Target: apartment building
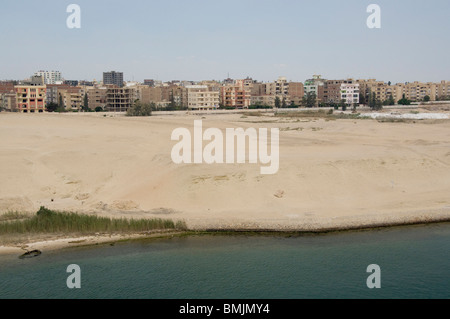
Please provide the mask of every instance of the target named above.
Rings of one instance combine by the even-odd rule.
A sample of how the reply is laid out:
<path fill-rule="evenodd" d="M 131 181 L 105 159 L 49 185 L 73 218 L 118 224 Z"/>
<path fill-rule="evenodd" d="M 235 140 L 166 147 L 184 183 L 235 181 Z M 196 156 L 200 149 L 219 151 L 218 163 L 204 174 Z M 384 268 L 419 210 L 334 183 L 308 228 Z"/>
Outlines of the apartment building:
<path fill-rule="evenodd" d="M 341 86 L 342 82 L 341 81 L 331 80 L 327 80 L 324 86 L 323 97 L 323 102 L 328 103 L 339 103 L 341 100 Z"/>
<path fill-rule="evenodd" d="M 123 72 L 109 71 L 111 72 L 104 72 L 103 75 L 103 84 L 106 85 L 114 85 L 120 88 L 123 87 L 124 82 L 123 79 Z"/>
<path fill-rule="evenodd" d="M 42 76 L 44 83 L 42 83 L 46 85 L 51 84 L 61 84 L 63 83 L 63 79 L 60 71 L 44 71 L 42 70 L 37 72 L 33 75 L 38 76 Z"/>
<path fill-rule="evenodd" d="M 104 109 L 111 112 L 125 112 L 132 106 L 134 102 L 133 98 L 134 94 L 134 88 L 119 87 L 111 86 L 112 87 L 107 87 L 106 92 L 106 105 Z"/>
<path fill-rule="evenodd" d="M 14 93 L 1 93 L 0 96 L 0 107 L 5 110 L 8 111 L 16 111 L 16 94 Z"/>
<path fill-rule="evenodd" d="M 315 94 L 316 98 L 316 101 L 317 105 L 322 102 L 324 101 L 324 91 L 326 80 L 322 79 L 320 75 L 313 75 L 313 78 L 311 79 L 306 80 L 304 84 L 304 94 L 305 96 L 309 93 Z"/>
<path fill-rule="evenodd" d="M 17 110 L 22 113 L 40 113 L 45 112 L 46 98 L 46 85 L 39 86 L 29 85 L 16 85 L 15 88 L 16 98 L 16 102 Z"/>
<path fill-rule="evenodd" d="M 94 110 L 98 107 L 104 108 L 106 106 L 107 102 L 107 88 L 105 87 L 90 87 L 88 86 L 84 88 L 85 92 L 88 96 L 88 102 L 90 110 Z"/>
<path fill-rule="evenodd" d="M 0 107 L 5 110 L 10 111 L 14 111 L 16 108 L 16 95 L 13 82 L 9 82 L 5 81 L 7 82 L 0 82 Z"/>
<path fill-rule="evenodd" d="M 351 106 L 355 105 L 359 105 L 359 84 L 357 83 L 341 83 L 340 89 L 341 91 L 341 101 L 345 101 L 345 103 Z"/>
<path fill-rule="evenodd" d="M 239 109 L 246 109 L 250 106 L 251 102 L 251 89 L 246 80 L 235 80 L 233 84 L 228 84 L 224 86 L 220 87 L 220 102 L 223 106 L 228 107 Z"/>
<path fill-rule="evenodd" d="M 300 99 L 304 96 L 305 92 L 304 86 L 303 83 L 299 82 L 289 82 L 288 89 L 288 95 L 291 100 L 295 98 L 299 98 Z"/>
<path fill-rule="evenodd" d="M 434 83 L 423 83 L 416 81 L 415 82 L 402 84 L 402 83 L 396 85 L 398 89 L 401 96 L 405 96 L 409 100 L 415 102 L 419 102 L 424 100 L 425 96 L 429 96 L 431 101 L 435 101 L 437 94 L 437 85 Z"/>
<path fill-rule="evenodd" d="M 266 106 L 275 107 L 275 101 L 276 97 L 272 95 L 253 95 L 255 96 L 251 96 L 251 105 L 257 105 Z"/>
<path fill-rule="evenodd" d="M 296 102 L 301 101 L 305 93 L 304 83 L 298 82 L 288 82 L 285 77 L 279 77 L 277 80 L 271 83 L 267 83 L 264 85 L 265 89 L 265 95 L 255 95 L 261 97 L 253 100 L 258 101 L 271 101 L 271 99 L 264 98 L 264 96 L 270 96 L 279 97 L 281 101 L 284 99 L 288 105 L 292 101 Z M 254 84 L 253 87 L 260 89 L 258 84 Z M 255 90 L 251 91 L 254 95 Z"/>
<path fill-rule="evenodd" d="M 287 96 L 288 94 L 289 88 L 289 84 L 286 78 L 284 77 L 280 77 L 275 81 L 270 83 L 266 83 L 266 95 Z"/>
<path fill-rule="evenodd" d="M 262 96 L 266 95 L 266 84 L 262 83 L 254 83 L 251 87 L 250 92 L 252 97 L 253 96 Z"/>
<path fill-rule="evenodd" d="M 66 87 L 62 89 L 60 88 L 58 91 L 58 96 L 60 96 L 63 104 L 66 110 L 80 110 L 82 106 L 83 102 L 82 91 L 80 87 Z"/>
<path fill-rule="evenodd" d="M 353 84 L 356 87 L 357 82 L 352 79 L 347 79 L 345 80 L 327 80 L 324 82 L 323 93 L 318 94 L 323 96 L 323 102 L 328 103 L 340 103 L 343 99 L 343 94 L 345 94 L 345 101 L 347 98 L 348 93 L 344 93 L 341 91 L 346 91 L 347 89 L 353 92 L 357 89 L 358 99 L 359 104 L 359 84 L 358 89 L 354 88 Z M 351 94 L 356 94 L 355 92 Z"/>
<path fill-rule="evenodd" d="M 70 87 L 69 85 L 59 84 L 50 84 L 45 86 L 47 87 L 46 94 L 46 100 L 47 104 L 50 103 L 54 103 L 58 104 L 59 102 L 59 90 L 71 88 Z"/>
<path fill-rule="evenodd" d="M 436 98 L 437 100 L 441 100 L 450 99 L 450 81 L 442 81 L 439 83 L 437 83 L 436 92 Z"/>
<path fill-rule="evenodd" d="M 183 101 L 184 105 L 190 110 L 207 110 L 216 109 L 219 107 L 220 99 L 220 92 L 216 88 L 212 88 L 205 85 L 189 85 L 184 88 L 183 95 Z"/>

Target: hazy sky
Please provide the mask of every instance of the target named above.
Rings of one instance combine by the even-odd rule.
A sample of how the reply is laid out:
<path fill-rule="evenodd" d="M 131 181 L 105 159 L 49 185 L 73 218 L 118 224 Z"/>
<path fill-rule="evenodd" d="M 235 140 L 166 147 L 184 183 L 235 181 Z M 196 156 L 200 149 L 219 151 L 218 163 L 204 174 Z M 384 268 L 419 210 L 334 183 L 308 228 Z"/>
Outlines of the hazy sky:
<path fill-rule="evenodd" d="M 355 78 L 372 78 L 393 82 L 450 80 L 450 0 L 311 0 L 307 1 L 297 0 L 130 0 L 126 1 L 108 0 L 2 0 L 0 4 L 0 79 L 25 79 L 38 70 L 60 70 L 65 79 L 102 79 L 102 71 L 123 71 L 125 80 L 157 79 L 162 80 L 221 80 L 227 77 L 242 78 L 249 76 L 262 81 L 273 81 L 279 76 L 286 76 L 289 80 L 302 81 L 317 73 L 328 79 Z M 69 29 L 66 25 L 67 16 L 66 9 L 71 2 L 81 7 L 81 29 Z M 365 23 L 369 15 L 365 9 L 373 2 L 381 7 L 381 29 L 369 29 Z"/>

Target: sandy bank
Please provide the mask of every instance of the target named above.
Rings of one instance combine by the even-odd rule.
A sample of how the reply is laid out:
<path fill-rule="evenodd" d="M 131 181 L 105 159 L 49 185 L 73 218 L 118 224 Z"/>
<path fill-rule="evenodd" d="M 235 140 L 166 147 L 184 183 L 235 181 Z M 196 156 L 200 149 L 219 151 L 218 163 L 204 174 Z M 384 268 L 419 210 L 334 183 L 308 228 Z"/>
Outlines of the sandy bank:
<path fill-rule="evenodd" d="M 270 115 L 254 116 L 240 114 L 161 116 L 146 118 L 107 117 L 85 114 L 10 114 L 0 113 L 0 212 L 15 211 L 36 212 L 41 205 L 51 209 L 88 213 L 114 217 L 160 218 L 186 221 L 189 229 L 313 230 L 449 220 L 450 213 L 450 121 L 403 123 L 381 123 L 375 120 L 331 120 L 304 118 L 277 118 Z M 174 164 L 171 158 L 171 151 L 176 142 L 170 140 L 173 129 L 181 127 L 193 130 L 194 120 L 202 120 L 204 128 L 217 128 L 224 131 L 228 128 L 280 128 L 280 167 L 276 175 L 260 175 L 261 164 Z"/>

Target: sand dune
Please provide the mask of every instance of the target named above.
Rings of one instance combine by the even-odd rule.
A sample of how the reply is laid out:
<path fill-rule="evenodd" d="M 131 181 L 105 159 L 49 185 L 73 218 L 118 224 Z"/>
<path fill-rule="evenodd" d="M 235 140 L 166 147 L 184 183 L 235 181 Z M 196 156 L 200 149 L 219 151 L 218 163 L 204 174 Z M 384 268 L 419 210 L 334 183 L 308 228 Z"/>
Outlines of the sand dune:
<path fill-rule="evenodd" d="M 226 228 L 259 229 L 284 229 L 299 230 L 420 221 L 450 219 L 450 120 L 436 123 L 380 123 L 375 120 L 338 120 L 334 121 L 245 116 L 237 114 L 217 115 L 154 116 L 149 118 L 105 117 L 94 114 L 12 114 L 1 113 L 0 119 L 0 212 L 15 210 L 35 212 L 41 205 L 53 209 L 95 213 L 107 216 L 160 217 L 185 220 L 188 226 L 195 229 Z M 276 175 L 260 175 L 260 164 L 173 164 L 170 151 L 176 142 L 171 141 L 171 132 L 178 127 L 193 128 L 193 121 L 203 119 L 203 126 L 219 128 L 280 127 L 280 168 Z"/>

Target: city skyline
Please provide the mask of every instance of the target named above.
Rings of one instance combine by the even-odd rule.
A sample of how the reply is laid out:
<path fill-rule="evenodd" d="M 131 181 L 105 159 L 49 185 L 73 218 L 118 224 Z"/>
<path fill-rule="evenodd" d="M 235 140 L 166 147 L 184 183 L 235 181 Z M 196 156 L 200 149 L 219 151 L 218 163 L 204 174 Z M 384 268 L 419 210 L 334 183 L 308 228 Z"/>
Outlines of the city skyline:
<path fill-rule="evenodd" d="M 91 2 L 81 0 L 76 2 L 81 8 L 81 29 L 69 29 L 66 25 L 68 2 L 54 1 L 39 2 L 25 1 L 20 2 L 4 1 L 0 22 L 3 29 L 11 30 L 0 35 L 1 42 L 8 44 L 0 53 L 1 65 L 0 80 L 19 80 L 27 78 L 39 70 L 60 70 L 66 80 L 101 80 L 104 71 L 117 70 L 124 73 L 124 80 L 141 82 L 145 79 L 198 81 L 210 79 L 241 78 L 251 77 L 260 81 L 271 81 L 281 75 L 293 81 L 304 81 L 316 73 L 331 79 L 359 78 L 364 79 L 372 78 L 399 83 L 416 81 L 435 82 L 448 79 L 450 65 L 447 56 L 450 46 L 446 40 L 450 25 L 446 16 L 450 8 L 449 1 L 437 0 L 431 5 L 424 1 L 375 1 L 381 8 L 382 29 L 370 29 L 366 26 L 367 6 L 374 2 L 349 0 L 339 2 L 323 1 L 319 3 L 291 1 L 229 1 L 225 3 L 196 0 L 188 3 L 180 1 L 148 2 L 140 1 L 123 2 L 102 0 Z M 18 38 L 28 38 L 31 50 L 26 48 Z M 29 37 L 31 30 L 36 31 L 39 36 Z M 24 3 L 28 9 L 23 11 Z M 39 21 L 39 28 L 34 27 Z"/>

